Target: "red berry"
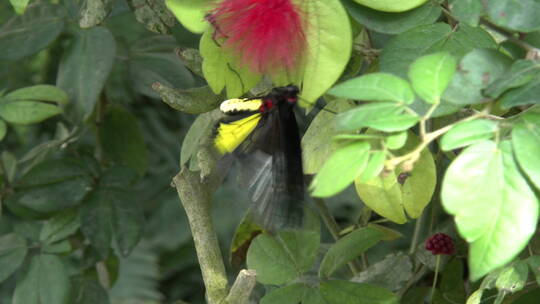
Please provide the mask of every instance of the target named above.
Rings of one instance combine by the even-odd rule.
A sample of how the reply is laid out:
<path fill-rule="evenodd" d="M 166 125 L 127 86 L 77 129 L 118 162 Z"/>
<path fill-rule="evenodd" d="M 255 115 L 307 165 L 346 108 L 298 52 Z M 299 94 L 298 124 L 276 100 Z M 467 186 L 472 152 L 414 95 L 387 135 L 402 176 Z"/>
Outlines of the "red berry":
<path fill-rule="evenodd" d="M 454 253 L 454 246 L 452 238 L 450 236 L 443 233 L 437 233 L 429 238 L 426 242 L 425 245 L 426 250 L 431 251 L 433 255 L 444 254 L 450 255 Z"/>

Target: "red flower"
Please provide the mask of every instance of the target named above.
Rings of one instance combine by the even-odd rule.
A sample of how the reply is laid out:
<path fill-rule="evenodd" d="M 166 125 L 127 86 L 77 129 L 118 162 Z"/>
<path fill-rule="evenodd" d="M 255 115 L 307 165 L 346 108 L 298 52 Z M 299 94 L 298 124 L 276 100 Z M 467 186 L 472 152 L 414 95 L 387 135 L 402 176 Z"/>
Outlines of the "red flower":
<path fill-rule="evenodd" d="M 441 254 L 445 254 L 450 255 L 454 253 L 454 246 L 453 241 L 451 237 L 443 233 L 437 233 L 431 237 L 426 241 L 425 248 L 430 251 L 435 255 Z"/>
<path fill-rule="evenodd" d="M 225 40 L 223 47 L 236 54 L 243 64 L 248 66 L 253 71 L 259 73 L 274 73 L 283 70 L 291 70 L 297 67 L 306 48 L 305 23 L 297 6 L 293 5 L 292 0 L 223 0 L 211 13 L 207 18 L 215 28 L 215 38 Z"/>

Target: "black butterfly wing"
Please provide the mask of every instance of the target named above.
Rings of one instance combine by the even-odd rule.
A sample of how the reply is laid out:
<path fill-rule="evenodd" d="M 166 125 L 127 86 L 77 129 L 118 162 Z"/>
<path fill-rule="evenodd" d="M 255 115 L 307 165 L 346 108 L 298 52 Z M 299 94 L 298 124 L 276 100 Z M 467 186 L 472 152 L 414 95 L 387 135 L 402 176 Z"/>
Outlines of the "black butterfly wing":
<path fill-rule="evenodd" d="M 268 230 L 274 230 L 297 227 L 302 224 L 304 201 L 304 186 L 299 133 L 291 106 L 285 105 L 265 114 L 257 127 L 241 146 L 234 152 L 240 164 L 240 178 L 241 184 L 247 187 L 252 204 L 251 208 L 255 221 Z"/>

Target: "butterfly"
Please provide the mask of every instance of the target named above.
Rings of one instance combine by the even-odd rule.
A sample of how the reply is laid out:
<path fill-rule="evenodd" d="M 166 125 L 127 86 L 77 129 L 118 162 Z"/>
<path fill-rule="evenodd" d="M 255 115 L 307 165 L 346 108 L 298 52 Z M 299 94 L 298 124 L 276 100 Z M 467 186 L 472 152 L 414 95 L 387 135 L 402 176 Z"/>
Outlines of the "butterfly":
<path fill-rule="evenodd" d="M 225 117 L 218 122 L 216 126 L 213 144 L 220 155 L 232 155 L 240 165 L 240 182 L 247 188 L 251 203 L 251 211 L 254 221 L 263 228 L 269 231 L 298 227 L 302 224 L 305 191 L 299 130 L 293 110 L 298 100 L 299 88 L 293 85 L 274 88 L 269 94 L 254 98 L 230 99 L 221 103 L 220 108 Z"/>

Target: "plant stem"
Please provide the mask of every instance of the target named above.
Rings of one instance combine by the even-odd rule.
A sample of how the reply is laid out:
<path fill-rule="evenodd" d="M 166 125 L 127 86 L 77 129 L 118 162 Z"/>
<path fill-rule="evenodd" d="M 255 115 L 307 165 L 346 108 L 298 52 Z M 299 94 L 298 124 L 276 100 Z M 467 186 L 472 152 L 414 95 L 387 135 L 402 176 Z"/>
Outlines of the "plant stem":
<path fill-rule="evenodd" d="M 211 192 L 206 185 L 201 183 L 199 174 L 191 171 L 184 167 L 173 179 L 173 183 L 177 190 L 179 197 L 186 212 L 189 222 L 206 290 L 208 304 L 219 304 L 226 299 L 228 291 L 228 286 L 227 277 L 223 260 L 218 243 L 217 236 L 212 223 L 210 211 Z"/>
<path fill-rule="evenodd" d="M 413 235 L 410 246 L 409 253 L 411 256 L 415 253 L 417 246 L 418 241 L 421 227 L 424 217 L 425 212 L 423 211 L 420 216 L 416 221 Z"/>
<path fill-rule="evenodd" d="M 230 304 L 247 304 L 252 291 L 256 284 L 256 274 L 255 270 L 244 270 L 246 269 L 240 271 L 228 295 L 225 300 L 225 303 Z"/>
<path fill-rule="evenodd" d="M 333 237 L 335 241 L 339 240 L 340 236 L 340 228 L 331 214 L 325 203 L 322 199 L 318 198 L 314 198 L 315 203 L 323 220 L 323 221 Z M 354 260 L 350 262 L 349 261 L 348 265 L 353 275 L 357 275 L 360 271 L 361 266 L 358 265 L 358 261 Z"/>
<path fill-rule="evenodd" d="M 436 265 L 434 278 L 432 287 L 431 292 L 431 298 L 430 302 L 433 302 L 433 298 L 437 282 L 439 269 L 440 265 L 441 256 L 440 254 L 436 256 Z"/>

